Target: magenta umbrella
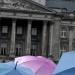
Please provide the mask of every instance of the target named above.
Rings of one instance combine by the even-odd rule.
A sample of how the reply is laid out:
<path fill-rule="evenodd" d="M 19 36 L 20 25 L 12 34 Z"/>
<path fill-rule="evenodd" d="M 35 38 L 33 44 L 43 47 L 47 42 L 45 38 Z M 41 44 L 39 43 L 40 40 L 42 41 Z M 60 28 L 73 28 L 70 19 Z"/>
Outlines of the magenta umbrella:
<path fill-rule="evenodd" d="M 56 66 L 56 64 L 51 60 L 41 56 L 25 56 L 21 57 L 15 58 L 15 62 L 18 62 L 18 65 L 21 65 L 28 68 L 32 69 L 32 71 L 33 71 L 35 75 L 52 75 L 53 72 Z"/>

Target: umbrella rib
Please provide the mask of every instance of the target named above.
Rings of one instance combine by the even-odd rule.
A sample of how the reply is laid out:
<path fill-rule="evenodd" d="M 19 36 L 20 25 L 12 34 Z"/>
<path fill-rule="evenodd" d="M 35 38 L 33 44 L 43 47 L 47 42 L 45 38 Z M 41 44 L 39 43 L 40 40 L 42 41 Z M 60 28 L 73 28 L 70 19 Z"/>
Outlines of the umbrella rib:
<path fill-rule="evenodd" d="M 15 70 L 16 69 L 18 61 L 17 61 L 15 66 Z"/>

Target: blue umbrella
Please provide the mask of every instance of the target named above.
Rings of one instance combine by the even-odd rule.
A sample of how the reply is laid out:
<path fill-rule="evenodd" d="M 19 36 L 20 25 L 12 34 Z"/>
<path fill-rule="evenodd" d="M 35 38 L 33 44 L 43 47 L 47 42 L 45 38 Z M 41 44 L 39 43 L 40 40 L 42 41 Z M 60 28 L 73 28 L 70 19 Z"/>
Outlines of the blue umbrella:
<path fill-rule="evenodd" d="M 58 64 L 53 74 L 54 75 L 75 75 L 75 51 L 71 51 L 73 52 L 69 52 L 63 53 L 63 54 L 60 59 Z"/>
<path fill-rule="evenodd" d="M 32 71 L 28 68 L 23 67 L 18 65 L 13 62 L 9 62 L 7 63 L 0 63 L 0 75 L 34 75 Z"/>

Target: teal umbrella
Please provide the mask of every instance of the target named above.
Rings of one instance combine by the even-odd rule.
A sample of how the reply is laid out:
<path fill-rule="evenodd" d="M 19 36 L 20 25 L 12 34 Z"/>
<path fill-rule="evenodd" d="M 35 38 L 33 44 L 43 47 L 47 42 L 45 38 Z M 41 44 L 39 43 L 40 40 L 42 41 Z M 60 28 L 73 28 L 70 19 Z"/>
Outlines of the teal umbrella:
<path fill-rule="evenodd" d="M 0 63 L 0 75 L 34 75 L 31 69 L 27 68 L 17 65 L 17 62 L 16 64 L 13 62 L 10 62 L 6 63 Z"/>

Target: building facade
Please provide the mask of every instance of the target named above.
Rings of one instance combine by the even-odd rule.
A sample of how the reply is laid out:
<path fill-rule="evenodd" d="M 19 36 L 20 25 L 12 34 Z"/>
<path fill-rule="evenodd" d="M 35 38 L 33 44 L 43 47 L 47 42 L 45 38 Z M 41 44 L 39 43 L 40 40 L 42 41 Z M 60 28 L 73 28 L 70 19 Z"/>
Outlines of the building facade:
<path fill-rule="evenodd" d="M 74 50 L 75 46 L 75 42 L 73 41 L 75 40 L 74 36 L 75 32 L 75 28 L 74 13 L 72 12 L 56 12 L 56 11 L 51 9 L 51 10 L 47 8 L 46 7 L 34 2 L 35 1 L 27 0 L 4 0 L 0 1 L 0 60 L 10 60 L 18 56 L 31 55 L 38 56 L 43 55 L 41 56 L 49 57 L 51 54 L 53 57 L 54 61 L 58 61 L 62 53 L 65 52 L 72 50 Z"/>

